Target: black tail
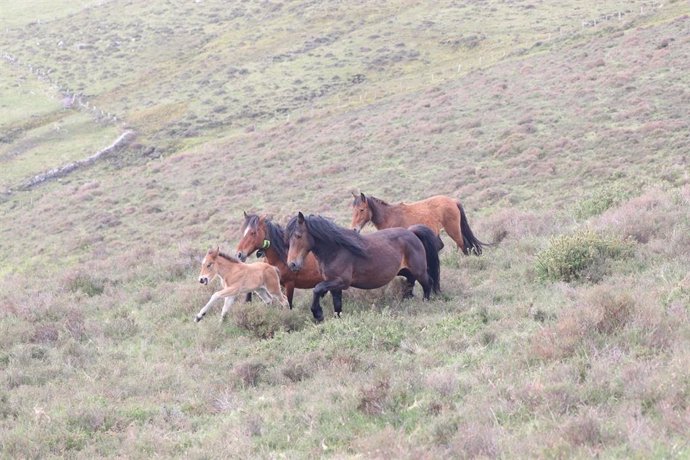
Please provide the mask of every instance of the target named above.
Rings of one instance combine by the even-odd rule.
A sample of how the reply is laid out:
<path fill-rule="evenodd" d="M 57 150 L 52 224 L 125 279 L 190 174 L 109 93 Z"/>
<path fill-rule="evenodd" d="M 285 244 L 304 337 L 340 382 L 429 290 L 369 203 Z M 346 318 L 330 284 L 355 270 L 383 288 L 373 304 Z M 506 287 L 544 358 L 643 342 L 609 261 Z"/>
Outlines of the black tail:
<path fill-rule="evenodd" d="M 427 264 L 427 273 L 432 284 L 432 289 L 434 293 L 440 293 L 440 261 L 438 253 L 443 247 L 443 244 L 439 236 L 434 233 L 430 228 L 424 225 L 419 224 L 408 227 L 420 240 L 425 248 Z"/>
<path fill-rule="evenodd" d="M 464 210 L 459 201 L 457 204 L 461 215 L 460 222 L 460 228 L 464 243 L 464 254 L 467 255 L 473 253 L 477 255 L 482 255 L 483 247 L 489 245 L 478 240 L 473 233 L 470 227 Z"/>

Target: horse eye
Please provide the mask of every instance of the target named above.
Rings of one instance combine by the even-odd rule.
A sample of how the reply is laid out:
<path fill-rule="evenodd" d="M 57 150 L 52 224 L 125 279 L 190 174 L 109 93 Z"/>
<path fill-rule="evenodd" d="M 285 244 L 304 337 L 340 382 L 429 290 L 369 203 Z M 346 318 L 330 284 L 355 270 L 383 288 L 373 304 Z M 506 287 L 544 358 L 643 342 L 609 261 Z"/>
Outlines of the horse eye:
<path fill-rule="evenodd" d="M 207 264 L 207 268 L 210 268 L 212 265 L 212 263 L 208 263 L 210 264 Z"/>

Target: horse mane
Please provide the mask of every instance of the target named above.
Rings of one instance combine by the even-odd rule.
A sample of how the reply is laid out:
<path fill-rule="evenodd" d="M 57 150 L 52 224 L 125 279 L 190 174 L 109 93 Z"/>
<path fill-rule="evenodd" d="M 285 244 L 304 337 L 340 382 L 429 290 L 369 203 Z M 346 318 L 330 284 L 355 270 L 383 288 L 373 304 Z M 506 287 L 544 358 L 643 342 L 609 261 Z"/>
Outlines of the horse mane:
<path fill-rule="evenodd" d="M 344 228 L 337 225 L 329 219 L 316 215 L 310 215 L 304 219 L 310 234 L 315 241 L 327 246 L 337 246 L 347 250 L 357 257 L 367 257 L 366 246 L 362 236 L 353 230 Z M 288 239 L 292 236 L 297 229 L 298 216 L 294 216 L 289 222 L 286 228 Z"/>
<path fill-rule="evenodd" d="M 270 241 L 270 247 L 275 249 L 282 262 L 287 262 L 288 245 L 285 238 L 285 230 L 278 224 L 269 219 L 264 220 L 266 227 L 268 240 Z"/>
<path fill-rule="evenodd" d="M 242 263 L 239 259 L 231 255 L 221 252 L 219 252 L 218 255 L 219 256 L 231 262 L 236 263 Z"/>
<path fill-rule="evenodd" d="M 379 222 L 381 215 L 381 206 L 387 207 L 392 205 L 383 200 L 369 195 L 366 198 L 369 208 L 371 212 L 371 221 L 375 223 Z M 360 196 L 356 196 L 354 200 L 353 206 L 360 204 L 362 200 Z"/>
<path fill-rule="evenodd" d="M 367 194 L 366 199 L 368 200 L 372 200 L 377 204 L 383 205 L 386 206 L 390 206 L 390 204 L 383 200 L 372 196 Z M 356 196 L 355 198 L 354 196 L 353 206 L 355 206 L 361 203 L 361 196 Z"/>
<path fill-rule="evenodd" d="M 282 227 L 278 224 L 273 222 L 270 218 L 266 218 L 264 221 L 266 228 L 267 238 L 270 242 L 271 247 L 275 249 L 281 261 L 286 262 L 287 260 L 288 246 L 285 237 L 285 233 Z M 249 227 L 258 227 L 260 216 L 256 214 L 248 214 L 241 229 L 242 233 Z"/>

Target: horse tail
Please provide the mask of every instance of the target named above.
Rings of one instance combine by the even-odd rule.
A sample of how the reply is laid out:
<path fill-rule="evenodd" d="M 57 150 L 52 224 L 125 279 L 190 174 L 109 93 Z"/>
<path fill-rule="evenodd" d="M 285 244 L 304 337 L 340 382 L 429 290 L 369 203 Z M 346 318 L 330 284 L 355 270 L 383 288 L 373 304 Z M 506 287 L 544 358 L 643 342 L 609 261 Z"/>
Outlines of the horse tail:
<path fill-rule="evenodd" d="M 473 233 L 469 225 L 464 209 L 458 201 L 457 206 L 460 212 L 460 228 L 464 243 L 464 254 L 468 255 L 472 253 L 476 255 L 482 255 L 483 247 L 490 244 L 481 242 Z"/>
<path fill-rule="evenodd" d="M 438 253 L 443 247 L 443 242 L 435 232 L 425 225 L 417 224 L 408 228 L 419 238 L 425 249 L 427 265 L 427 273 L 430 279 L 432 286 L 433 293 L 440 293 L 440 261 Z"/>

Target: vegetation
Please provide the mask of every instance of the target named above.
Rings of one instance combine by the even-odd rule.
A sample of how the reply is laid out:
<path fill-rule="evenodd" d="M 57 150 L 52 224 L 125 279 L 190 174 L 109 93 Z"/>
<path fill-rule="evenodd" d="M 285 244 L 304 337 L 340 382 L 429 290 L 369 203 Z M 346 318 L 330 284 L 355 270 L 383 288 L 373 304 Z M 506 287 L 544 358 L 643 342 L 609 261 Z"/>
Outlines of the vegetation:
<path fill-rule="evenodd" d="M 690 456 L 690 212 L 690 183 L 687 171 L 690 65 L 686 2 L 497 2 L 375 3 L 355 9 L 339 2 L 128 2 L 112 0 L 86 4 L 55 0 L 50 5 L 1 1 L 0 89 L 0 453 L 7 458 L 87 457 L 490 458 L 684 458 Z M 213 244 L 230 253 L 238 239 L 243 210 L 269 213 L 281 224 L 298 211 L 324 214 L 347 224 L 353 188 L 395 202 L 442 194 L 459 197 L 478 238 L 499 243 L 477 258 L 458 254 L 444 235 L 441 294 L 430 301 L 401 301 L 402 281 L 376 291 L 346 290 L 342 318 L 312 323 L 309 291 L 296 291 L 294 311 L 281 311 L 258 302 L 235 305 L 225 324 L 219 322 L 220 304 L 198 325 L 192 319 L 217 286 L 197 283 L 200 256 Z M 55 181 L 21 192 L 16 187 L 33 175 L 85 157 L 110 144 L 127 127 L 139 135 L 128 148 Z"/>
<path fill-rule="evenodd" d="M 613 237 L 598 234 L 589 229 L 585 229 L 570 235 L 560 235 L 551 239 L 549 246 L 537 255 L 537 272 L 543 278 L 554 280 L 560 280 L 568 282 L 583 278 L 593 281 L 602 281 L 606 264 L 612 259 L 620 258 L 632 253 L 633 249 L 630 245 Z"/>

